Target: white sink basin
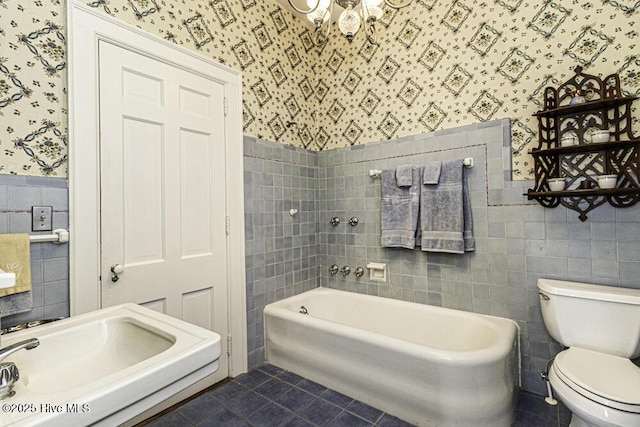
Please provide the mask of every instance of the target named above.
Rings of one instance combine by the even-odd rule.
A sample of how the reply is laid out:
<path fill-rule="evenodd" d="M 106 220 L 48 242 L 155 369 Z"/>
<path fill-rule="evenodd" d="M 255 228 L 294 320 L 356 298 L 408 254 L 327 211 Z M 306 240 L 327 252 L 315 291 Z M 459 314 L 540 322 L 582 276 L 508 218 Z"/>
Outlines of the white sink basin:
<path fill-rule="evenodd" d="M 82 426 L 90 424 L 114 425 L 122 423 L 217 370 L 220 353 L 220 335 L 202 328 L 133 304 L 123 304 L 7 335 L 2 340 L 3 347 L 31 338 L 38 338 L 41 345 L 31 350 L 21 350 L 6 358 L 5 362 L 14 362 L 20 371 L 20 379 L 14 386 L 15 395 L 2 401 L 3 407 L 0 425 L 5 426 L 39 425 Z"/>

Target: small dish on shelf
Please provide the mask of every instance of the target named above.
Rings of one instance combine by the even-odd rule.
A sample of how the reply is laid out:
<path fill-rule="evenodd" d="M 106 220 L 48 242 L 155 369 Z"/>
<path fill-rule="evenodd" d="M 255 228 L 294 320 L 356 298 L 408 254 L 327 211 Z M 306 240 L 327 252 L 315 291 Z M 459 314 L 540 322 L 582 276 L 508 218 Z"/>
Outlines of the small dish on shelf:
<path fill-rule="evenodd" d="M 617 175 L 601 175 L 597 177 L 598 187 L 602 189 L 610 189 L 615 188 L 617 181 Z"/>
<path fill-rule="evenodd" d="M 561 191 L 565 189 L 566 182 L 565 178 L 551 178 L 553 179 L 548 179 L 547 182 L 551 191 Z"/>
<path fill-rule="evenodd" d="M 561 147 L 566 147 L 575 145 L 579 142 L 577 136 L 573 135 L 565 135 L 560 139 L 560 143 Z"/>
<path fill-rule="evenodd" d="M 591 143 L 601 143 L 608 142 L 610 138 L 610 132 L 607 128 L 602 130 L 598 130 L 592 133 L 591 134 Z"/>

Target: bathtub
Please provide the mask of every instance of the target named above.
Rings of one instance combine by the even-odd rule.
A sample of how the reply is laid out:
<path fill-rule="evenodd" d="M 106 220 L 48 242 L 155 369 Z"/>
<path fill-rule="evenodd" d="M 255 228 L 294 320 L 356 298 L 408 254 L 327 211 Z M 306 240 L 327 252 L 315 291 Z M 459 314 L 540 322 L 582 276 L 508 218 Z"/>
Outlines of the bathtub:
<path fill-rule="evenodd" d="M 266 350 L 267 362 L 300 375 L 386 412 L 408 422 L 422 426 L 510 426 L 514 418 L 519 372 L 518 329 L 514 320 L 324 288 L 319 288 L 267 305 L 264 310 Z M 300 312 L 303 305 L 309 315 Z"/>

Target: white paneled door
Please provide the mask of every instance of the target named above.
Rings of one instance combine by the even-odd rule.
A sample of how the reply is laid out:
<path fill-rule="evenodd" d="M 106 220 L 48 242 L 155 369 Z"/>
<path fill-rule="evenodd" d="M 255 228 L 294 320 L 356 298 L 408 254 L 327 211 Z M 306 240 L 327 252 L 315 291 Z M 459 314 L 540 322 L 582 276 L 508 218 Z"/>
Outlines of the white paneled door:
<path fill-rule="evenodd" d="M 227 274 L 225 184 L 225 106 L 223 85 L 202 76 L 101 40 L 99 47 L 100 94 L 101 246 L 101 295 L 103 307 L 126 302 L 134 302 L 214 331 L 227 337 Z M 225 339 L 217 375 L 224 379 L 228 373 L 226 343 Z"/>

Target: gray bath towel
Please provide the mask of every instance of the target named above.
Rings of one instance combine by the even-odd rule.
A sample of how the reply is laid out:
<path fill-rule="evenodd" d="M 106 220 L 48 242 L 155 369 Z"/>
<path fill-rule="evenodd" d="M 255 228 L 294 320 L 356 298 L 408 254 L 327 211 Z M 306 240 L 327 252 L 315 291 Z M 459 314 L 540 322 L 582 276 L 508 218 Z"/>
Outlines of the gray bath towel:
<path fill-rule="evenodd" d="M 416 234 L 418 226 L 420 203 L 420 192 L 422 167 L 412 167 L 412 185 L 403 187 L 397 185 L 395 169 L 383 170 L 381 178 L 382 184 L 381 213 L 381 247 L 397 247 L 413 249 L 416 243 Z"/>
<path fill-rule="evenodd" d="M 403 165 L 396 168 L 396 179 L 398 187 L 408 187 L 412 185 L 413 181 L 412 173 L 413 165 Z"/>
<path fill-rule="evenodd" d="M 473 235 L 473 226 L 467 178 L 462 159 L 442 162 L 438 183 L 421 185 L 420 210 L 421 246 L 422 251 L 456 253 L 461 254 L 475 249 L 475 241 Z"/>

